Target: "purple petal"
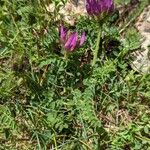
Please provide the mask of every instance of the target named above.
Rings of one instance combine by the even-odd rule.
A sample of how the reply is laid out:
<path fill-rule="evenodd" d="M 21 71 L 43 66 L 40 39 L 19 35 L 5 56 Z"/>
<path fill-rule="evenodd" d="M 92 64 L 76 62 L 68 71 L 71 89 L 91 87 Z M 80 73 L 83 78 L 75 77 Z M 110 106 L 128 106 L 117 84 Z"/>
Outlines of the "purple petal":
<path fill-rule="evenodd" d="M 100 12 L 101 8 L 101 6 L 99 6 L 99 4 L 97 0 L 93 0 L 92 3 L 94 4 L 92 4 L 94 16 L 95 14 L 96 16 L 100 14 L 101 10 Z"/>
<path fill-rule="evenodd" d="M 111 12 L 115 11 L 114 10 L 114 4 L 113 0 L 111 0 L 111 4 L 108 11 Z"/>
<path fill-rule="evenodd" d="M 86 0 L 86 9 L 88 14 L 93 16 L 96 15 L 96 16 L 100 14 L 101 12 L 101 1 L 99 0 Z"/>
<path fill-rule="evenodd" d="M 77 44 L 78 37 L 77 32 L 75 32 L 71 34 L 67 41 L 65 45 L 65 49 L 71 51 L 73 51 Z"/>
<path fill-rule="evenodd" d="M 114 5 L 113 0 L 103 0 L 102 5 L 102 10 L 106 12 L 110 12 L 113 11 L 114 7 Z"/>
<path fill-rule="evenodd" d="M 92 15 L 98 15 L 99 13 L 99 11 L 97 5 L 97 0 L 92 0 L 91 3 L 91 11 Z"/>
<path fill-rule="evenodd" d="M 78 33 L 76 32 L 73 39 L 71 44 L 71 48 L 70 51 L 72 51 L 77 47 L 78 37 Z"/>
<path fill-rule="evenodd" d="M 84 42 L 86 37 L 85 32 L 83 32 L 80 38 L 80 41 L 79 46 L 82 46 Z"/>
<path fill-rule="evenodd" d="M 62 25 L 61 24 L 60 31 L 60 38 L 61 42 L 65 42 L 66 37 L 67 33 L 68 30 Z"/>
<path fill-rule="evenodd" d="M 103 12 L 107 12 L 109 13 L 113 11 L 114 9 L 114 4 L 113 0 L 86 0 L 86 9 L 88 14 L 92 16 L 96 15 L 94 16 L 98 16 Z"/>
<path fill-rule="evenodd" d="M 88 14 L 91 15 L 92 15 L 91 4 L 91 0 L 86 0 L 86 9 Z"/>

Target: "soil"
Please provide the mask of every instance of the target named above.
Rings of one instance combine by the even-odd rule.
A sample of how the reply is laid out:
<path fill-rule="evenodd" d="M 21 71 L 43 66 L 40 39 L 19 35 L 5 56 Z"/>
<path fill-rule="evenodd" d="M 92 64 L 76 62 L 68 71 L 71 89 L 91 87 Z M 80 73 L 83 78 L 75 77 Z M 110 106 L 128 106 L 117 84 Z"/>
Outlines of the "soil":
<path fill-rule="evenodd" d="M 136 27 L 141 35 L 142 35 L 142 40 L 141 38 L 142 44 L 141 46 L 142 50 L 143 51 L 139 50 L 138 54 L 133 62 L 133 66 L 132 64 L 133 69 L 134 69 L 141 72 L 146 73 L 150 73 L 150 61 L 149 48 L 148 48 L 150 45 L 150 5 L 146 8 L 145 8 L 141 15 L 139 17 L 137 22 L 136 23 Z"/>

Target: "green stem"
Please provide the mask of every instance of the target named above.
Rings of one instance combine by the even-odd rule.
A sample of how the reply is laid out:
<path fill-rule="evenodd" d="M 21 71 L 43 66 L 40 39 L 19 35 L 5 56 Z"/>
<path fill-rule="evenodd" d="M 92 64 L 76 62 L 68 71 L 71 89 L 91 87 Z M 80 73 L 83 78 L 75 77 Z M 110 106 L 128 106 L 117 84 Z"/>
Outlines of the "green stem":
<path fill-rule="evenodd" d="M 92 62 L 92 66 L 94 66 L 97 60 L 98 52 L 100 47 L 99 47 L 101 39 L 102 31 L 102 27 L 103 26 L 99 25 L 100 29 L 97 36 L 96 47 L 94 53 L 93 61 Z"/>
<path fill-rule="evenodd" d="M 68 58 L 68 53 L 65 49 L 64 51 L 64 59 L 67 60 Z"/>
<path fill-rule="evenodd" d="M 69 54 L 64 48 L 64 59 L 66 62 L 67 64 L 68 62 L 68 58 Z M 66 91 L 66 87 L 67 86 L 63 87 L 63 94 L 65 94 L 67 90 Z M 66 71 L 66 70 L 65 69 L 65 71 Z"/>

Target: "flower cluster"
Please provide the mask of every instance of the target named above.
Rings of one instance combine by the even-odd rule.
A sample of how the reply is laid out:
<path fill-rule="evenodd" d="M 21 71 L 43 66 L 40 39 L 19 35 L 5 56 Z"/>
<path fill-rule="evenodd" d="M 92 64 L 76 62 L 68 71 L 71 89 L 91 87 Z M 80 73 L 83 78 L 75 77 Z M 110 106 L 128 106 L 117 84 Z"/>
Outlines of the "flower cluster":
<path fill-rule="evenodd" d="M 99 16 L 103 13 L 109 13 L 113 11 L 114 9 L 114 5 L 113 0 L 86 0 L 86 9 L 88 14 L 92 16 Z"/>
<path fill-rule="evenodd" d="M 61 24 L 60 31 L 60 40 L 63 45 L 64 45 L 64 49 L 69 52 L 72 52 L 76 49 L 82 46 L 85 40 L 85 33 L 84 31 L 80 37 L 79 39 L 78 34 L 77 32 L 69 33 L 68 29 L 67 29 L 62 25 Z"/>
<path fill-rule="evenodd" d="M 60 40 L 65 50 L 69 52 L 73 52 L 74 51 L 78 48 L 82 46 L 85 40 L 86 36 L 85 37 L 85 32 L 82 33 L 80 37 L 79 37 L 77 32 L 76 31 L 71 33 L 70 32 L 69 30 L 62 25 L 61 24 L 60 31 Z M 88 14 L 93 17 L 95 16 L 99 18 L 99 17 L 103 16 L 108 15 L 112 12 L 113 12 L 114 8 L 114 4 L 113 0 L 86 0 L 86 9 Z M 99 39 L 98 42 L 100 40 L 100 36 L 99 35 Z M 98 48 L 97 46 L 97 50 L 98 52 Z M 95 55 L 96 57 L 96 54 Z"/>

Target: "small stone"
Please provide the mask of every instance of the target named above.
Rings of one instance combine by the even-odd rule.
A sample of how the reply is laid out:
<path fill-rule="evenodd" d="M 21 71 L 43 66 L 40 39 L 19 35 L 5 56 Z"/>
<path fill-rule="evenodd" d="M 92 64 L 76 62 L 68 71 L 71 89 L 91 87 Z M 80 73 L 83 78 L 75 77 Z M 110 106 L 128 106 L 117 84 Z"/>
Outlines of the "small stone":
<path fill-rule="evenodd" d="M 150 15 L 147 19 L 147 22 L 150 23 Z"/>

